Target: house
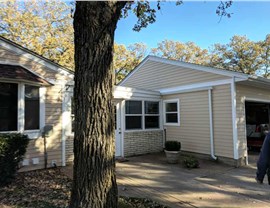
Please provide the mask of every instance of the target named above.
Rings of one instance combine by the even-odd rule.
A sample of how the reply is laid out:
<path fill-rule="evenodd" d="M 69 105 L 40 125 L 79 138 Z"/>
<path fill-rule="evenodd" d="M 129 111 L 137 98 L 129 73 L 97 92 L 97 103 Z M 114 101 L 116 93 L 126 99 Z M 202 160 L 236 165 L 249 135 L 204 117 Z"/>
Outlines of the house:
<path fill-rule="evenodd" d="M 73 80 L 74 77 L 73 72 L 7 39 L 0 37 L 0 133 L 13 132 L 20 132 L 28 135 L 30 140 L 25 157 L 22 163 L 22 170 L 27 170 L 43 168 L 45 163 L 45 146 L 47 151 L 47 161 L 48 167 L 55 165 L 60 166 L 64 166 L 69 159 L 70 154 L 66 153 L 66 139 L 72 134 L 71 129 L 72 118 L 71 111 L 71 103 Z M 50 133 L 46 138 L 46 142 L 42 134 L 44 130 L 53 128 Z"/>
<path fill-rule="evenodd" d="M 181 142 L 183 151 L 190 152 L 220 160 L 237 166 L 248 163 L 248 139 L 262 137 L 262 129 L 269 128 L 270 116 L 270 80 L 255 76 L 166 59 L 148 55 L 114 90 L 115 118 L 116 123 L 115 132 L 116 157 L 124 157 L 162 151 L 166 140 L 177 140 Z M 74 77 L 73 72 L 7 39 L 0 37 L 0 133 L 7 132 L 20 132 L 29 135 L 30 142 L 24 159 L 22 163 L 22 170 L 45 168 L 45 148 L 47 153 L 47 166 L 64 166 L 68 163 L 73 161 L 73 140 L 74 136 L 72 126 L 73 117 L 72 112 L 73 81 Z M 44 136 L 45 130 L 51 130 Z"/>
<path fill-rule="evenodd" d="M 256 76 L 177 61 L 152 56 L 148 56 L 115 88 L 114 93 L 117 125 L 116 132 L 116 156 L 128 156 L 153 152 L 163 150 L 164 140 L 179 140 L 182 144 L 182 150 L 213 158 L 238 166 L 248 163 L 248 155 L 247 138 L 252 136 L 256 137 L 256 129 L 260 124 L 269 129 L 270 80 Z M 248 131 L 247 127 L 254 129 Z M 258 134 L 262 137 L 262 132 Z"/>

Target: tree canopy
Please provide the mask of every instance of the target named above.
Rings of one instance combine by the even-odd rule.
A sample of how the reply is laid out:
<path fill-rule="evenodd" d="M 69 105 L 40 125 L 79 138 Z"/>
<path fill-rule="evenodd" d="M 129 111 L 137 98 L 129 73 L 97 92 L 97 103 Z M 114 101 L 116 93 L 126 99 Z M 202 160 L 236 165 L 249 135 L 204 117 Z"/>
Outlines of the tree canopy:
<path fill-rule="evenodd" d="M 62 1 L 45 1 L 37 0 L 26 1 L 13 0 L 9 1 L 0 1 L 0 35 L 31 50 L 68 68 L 74 69 L 74 39 L 73 34 L 74 32 L 72 24 L 71 10 L 71 6 Z"/>

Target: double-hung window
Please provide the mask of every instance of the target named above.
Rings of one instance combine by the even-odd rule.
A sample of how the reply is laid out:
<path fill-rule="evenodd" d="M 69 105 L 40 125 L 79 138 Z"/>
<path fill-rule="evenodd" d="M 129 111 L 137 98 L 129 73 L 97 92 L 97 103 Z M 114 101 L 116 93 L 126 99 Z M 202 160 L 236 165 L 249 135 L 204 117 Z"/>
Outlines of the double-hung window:
<path fill-rule="evenodd" d="M 126 119 L 125 117 L 126 128 L 127 130 L 134 129 L 142 129 L 142 101 L 126 101 L 125 107 Z"/>
<path fill-rule="evenodd" d="M 179 110 L 180 112 L 179 105 L 179 101 L 178 99 L 174 99 L 172 100 L 164 100 L 164 121 L 165 125 L 172 125 L 179 126 L 180 124 L 180 117 Z"/>
<path fill-rule="evenodd" d="M 40 130 L 40 98 L 39 87 L 30 85 L 13 83 L 0 82 L 0 132 L 7 131 L 35 130 Z"/>
<path fill-rule="evenodd" d="M 146 101 L 144 102 L 145 108 L 145 129 L 148 129 L 159 128 L 159 102 L 150 101 Z"/>
<path fill-rule="evenodd" d="M 159 129 L 160 127 L 159 101 L 126 101 L 125 104 L 125 122 L 126 130 L 135 130 L 154 129 Z"/>

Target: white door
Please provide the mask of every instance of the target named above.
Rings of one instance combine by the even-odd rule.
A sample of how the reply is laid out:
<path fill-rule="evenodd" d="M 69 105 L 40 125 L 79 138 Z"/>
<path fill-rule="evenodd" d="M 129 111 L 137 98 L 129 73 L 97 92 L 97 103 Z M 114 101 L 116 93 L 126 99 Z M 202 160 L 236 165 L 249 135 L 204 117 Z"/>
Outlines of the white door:
<path fill-rule="evenodd" d="M 121 113 L 120 107 L 120 103 L 115 103 L 114 109 L 115 117 L 115 146 L 116 144 L 115 149 L 115 156 L 121 156 L 121 151 L 122 147 L 121 142 L 121 116 L 120 111 Z"/>

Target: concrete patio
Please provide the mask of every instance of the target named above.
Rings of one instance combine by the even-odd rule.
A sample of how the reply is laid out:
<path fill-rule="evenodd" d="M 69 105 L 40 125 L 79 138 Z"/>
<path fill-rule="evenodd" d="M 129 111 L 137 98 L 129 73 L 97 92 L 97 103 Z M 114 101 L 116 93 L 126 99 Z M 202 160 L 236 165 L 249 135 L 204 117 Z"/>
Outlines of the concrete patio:
<path fill-rule="evenodd" d="M 200 160 L 200 168 L 196 169 L 187 169 L 183 167 L 181 163 L 175 165 L 167 164 L 165 156 L 161 153 L 134 157 L 129 157 L 127 162 L 117 162 L 117 181 L 119 188 L 119 194 L 124 196 L 143 197 L 150 198 L 163 204 L 172 207 L 240 207 L 269 207 L 270 198 L 269 191 L 269 186 L 266 179 L 263 185 L 256 183 L 254 179 L 256 171 L 255 161 L 257 157 L 253 155 L 251 159 L 252 163 L 246 167 L 236 168 L 222 164 L 217 163 L 213 161 L 204 160 Z"/>

